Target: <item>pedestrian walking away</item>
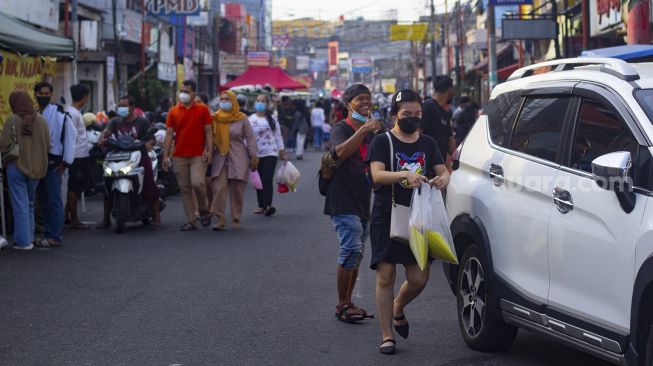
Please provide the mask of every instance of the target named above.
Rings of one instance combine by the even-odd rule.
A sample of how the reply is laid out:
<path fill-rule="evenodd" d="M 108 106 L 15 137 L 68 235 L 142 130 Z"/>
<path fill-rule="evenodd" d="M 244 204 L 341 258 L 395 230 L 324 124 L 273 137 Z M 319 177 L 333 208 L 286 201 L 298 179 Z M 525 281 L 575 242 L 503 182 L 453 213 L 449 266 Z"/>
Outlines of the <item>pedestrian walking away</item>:
<path fill-rule="evenodd" d="M 308 119 L 309 117 L 305 101 L 300 99 L 296 99 L 294 103 L 295 109 L 293 128 L 293 132 L 297 135 L 296 144 L 296 157 L 299 161 L 303 159 L 303 155 L 305 148 L 306 143 L 306 139 L 309 129 Z"/>
<path fill-rule="evenodd" d="M 250 116 L 249 121 L 251 125 L 256 139 L 257 149 L 257 157 L 259 158 L 258 171 L 262 182 L 263 188 L 257 191 L 258 209 L 253 213 L 271 216 L 277 211 L 272 205 L 274 186 L 274 175 L 278 158 L 283 161 L 287 160 L 279 122 L 273 117 L 269 108 L 270 104 L 269 98 L 266 94 L 262 94 L 257 97 L 255 106 L 256 114 Z"/>
<path fill-rule="evenodd" d="M 206 106 L 198 104 L 194 101 L 197 85 L 193 80 L 187 80 L 182 83 L 179 94 L 180 103 L 169 111 L 166 123 L 167 130 L 164 145 L 164 154 L 163 169 L 167 172 L 172 165 L 179 187 L 187 220 L 181 227 L 181 231 L 192 231 L 197 229 L 195 211 L 199 212 L 202 226 L 206 227 L 210 226 L 210 217 L 207 200 L 205 179 L 207 164 L 211 164 L 213 155 L 211 116 Z M 174 150 L 172 162 L 170 160 L 173 143 L 174 136 Z"/>
<path fill-rule="evenodd" d="M 213 200 L 210 208 L 212 213 L 218 220 L 213 229 L 217 231 L 225 230 L 225 211 L 228 194 L 231 201 L 232 229 L 240 229 L 245 187 L 250 170 L 254 171 L 258 168 L 257 147 L 253 131 L 247 116 L 241 112 L 235 94 L 230 91 L 226 91 L 221 94 L 220 101 L 220 108 L 213 116 L 213 142 L 217 148 L 214 155 L 211 171 L 211 187 L 213 195 Z"/>
<path fill-rule="evenodd" d="M 40 82 L 35 85 L 34 90 L 39 110 L 47 122 L 51 140 L 48 156 L 48 170 L 46 176 L 40 180 L 37 190 L 38 201 L 43 223 L 44 237 L 36 240 L 34 244 L 39 247 L 61 246 L 63 241 L 62 232 L 64 224 L 64 207 L 62 195 L 62 181 L 65 171 L 73 165 L 77 138 L 77 132 L 70 116 L 60 105 L 50 104 L 54 88 L 48 82 Z"/>
<path fill-rule="evenodd" d="M 367 148 L 374 134 L 383 130 L 380 122 L 366 120 L 371 110 L 371 94 L 368 88 L 361 84 L 354 84 L 346 89 L 343 98 L 349 112 L 347 118 L 335 124 L 331 133 L 331 139 L 333 160 L 337 162 L 337 166 L 333 171 L 326 195 L 324 213 L 330 216 L 338 238 L 340 249 L 337 264 L 337 281 L 338 301 L 335 314 L 338 320 L 351 323 L 361 321 L 372 316 L 352 302 L 352 296 L 364 251 L 364 245 L 369 233 L 369 221 L 371 190 L 371 181 L 365 159 Z"/>
<path fill-rule="evenodd" d="M 71 117 L 74 126 L 77 132 L 76 137 L 75 153 L 73 163 L 69 170 L 68 191 L 65 209 L 65 223 L 74 229 L 86 230 L 90 228 L 81 222 L 78 217 L 77 204 L 83 192 L 90 188 L 90 163 L 91 165 L 90 152 L 91 147 L 89 144 L 84 120 L 82 116 L 81 111 L 88 102 L 90 92 L 89 88 L 80 84 L 70 86 L 70 91 L 72 99 L 72 103 L 66 110 Z"/>
<path fill-rule="evenodd" d="M 404 313 L 405 307 L 420 294 L 426 285 L 429 278 L 429 267 L 421 271 L 408 245 L 394 240 L 390 238 L 390 226 L 393 203 L 405 206 L 410 206 L 412 190 L 420 186 L 423 181 L 438 189 L 444 189 L 448 185 L 449 175 L 436 143 L 431 137 L 419 133 L 418 128 L 422 114 L 420 97 L 416 92 L 406 89 L 398 92 L 393 96 L 390 113 L 395 122 L 393 129 L 386 133 L 377 135 L 371 143 L 368 159 L 374 184 L 379 187 L 375 192 L 371 220 L 371 268 L 376 271 L 376 299 L 382 333 L 382 340 L 379 350 L 385 354 L 394 354 L 396 350 L 396 343 L 392 329 L 393 319 L 395 331 L 404 338 L 408 338 L 409 326 Z M 396 275 L 396 264 L 404 265 L 407 279 L 401 286 L 398 294 L 394 298 L 394 287 Z"/>
<path fill-rule="evenodd" d="M 434 83 L 435 93 L 433 98 L 428 98 L 424 100 L 422 108 L 423 113 L 420 125 L 420 128 L 423 134 L 431 137 L 437 142 L 439 150 L 443 159 L 447 160 L 447 155 L 452 155 L 456 148 L 456 142 L 451 124 L 452 113 L 444 108 L 451 103 L 453 96 L 453 80 L 448 76 L 436 76 Z"/>
<path fill-rule="evenodd" d="M 314 146 L 318 151 L 321 150 L 323 139 L 323 127 L 325 123 L 325 111 L 323 107 L 322 101 L 318 100 L 315 107 L 311 110 L 311 124 L 313 131 Z"/>
<path fill-rule="evenodd" d="M 13 225 L 14 249 L 29 250 L 33 248 L 35 225 L 35 217 L 34 213 L 36 188 L 40 179 L 44 178 L 48 170 L 48 152 L 50 145 L 50 135 L 46 121 L 41 115 L 35 112 L 33 102 L 29 95 L 21 90 L 10 93 L 9 102 L 13 114 L 6 121 L 0 137 L 0 148 L 7 170 L 8 185 L 13 216 Z M 6 239 L 2 238 L 2 243 L 6 243 Z"/>

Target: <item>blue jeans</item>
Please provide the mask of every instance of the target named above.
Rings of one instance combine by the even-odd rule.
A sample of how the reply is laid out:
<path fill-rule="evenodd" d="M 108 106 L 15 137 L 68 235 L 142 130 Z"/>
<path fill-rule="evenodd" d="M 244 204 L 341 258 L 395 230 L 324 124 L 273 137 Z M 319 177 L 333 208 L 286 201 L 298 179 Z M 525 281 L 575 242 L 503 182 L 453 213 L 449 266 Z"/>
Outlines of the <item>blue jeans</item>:
<path fill-rule="evenodd" d="M 51 239 L 59 242 L 62 241 L 62 232 L 64 224 L 64 209 L 62 197 L 62 178 L 57 171 L 56 167 L 48 169 L 47 175 L 40 181 L 37 192 L 38 194 L 39 204 L 44 226 L 44 238 Z"/>
<path fill-rule="evenodd" d="M 34 210 L 35 192 L 39 181 L 34 179 L 29 179 L 18 170 L 15 163 L 12 163 L 7 166 L 7 175 L 13 215 L 13 234 L 16 245 L 21 246 L 29 246 L 34 240 L 35 223 Z"/>
<path fill-rule="evenodd" d="M 320 149 L 324 138 L 323 133 L 322 127 L 313 127 L 313 131 L 314 131 L 313 137 L 314 145 L 316 149 Z"/>
<path fill-rule="evenodd" d="M 331 216 L 332 222 L 340 242 L 340 249 L 338 262 L 345 270 L 352 271 L 359 267 L 363 257 L 364 251 L 364 243 L 369 236 L 369 227 L 367 221 L 363 220 L 359 217 L 355 215 L 338 215 Z"/>

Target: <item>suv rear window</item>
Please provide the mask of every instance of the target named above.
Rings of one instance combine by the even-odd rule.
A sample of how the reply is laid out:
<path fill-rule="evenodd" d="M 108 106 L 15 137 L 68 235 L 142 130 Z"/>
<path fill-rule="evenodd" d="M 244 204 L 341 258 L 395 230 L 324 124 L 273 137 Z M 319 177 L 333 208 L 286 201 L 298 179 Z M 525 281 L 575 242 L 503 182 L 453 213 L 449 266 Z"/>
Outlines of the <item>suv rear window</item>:
<path fill-rule="evenodd" d="M 495 144 L 503 147 L 508 148 L 514 122 L 520 106 L 520 92 L 508 92 L 500 95 L 488 103 L 483 112 L 488 117 L 491 141 Z"/>

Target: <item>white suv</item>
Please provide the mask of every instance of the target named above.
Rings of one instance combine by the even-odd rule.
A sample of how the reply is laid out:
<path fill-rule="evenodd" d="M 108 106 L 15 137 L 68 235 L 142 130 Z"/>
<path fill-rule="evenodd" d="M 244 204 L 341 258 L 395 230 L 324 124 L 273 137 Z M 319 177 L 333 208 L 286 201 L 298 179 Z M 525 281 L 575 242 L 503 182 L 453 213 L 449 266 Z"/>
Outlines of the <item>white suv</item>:
<path fill-rule="evenodd" d="M 445 265 L 445 273 L 457 298 L 460 329 L 468 345 L 477 350 L 494 351 L 507 349 L 513 343 L 518 327 L 532 330 L 616 364 L 653 365 L 653 64 L 629 64 L 619 60 L 603 58 L 578 58 L 546 62 L 517 70 L 507 81 L 494 89 L 489 103 L 456 154 L 452 179 L 447 195 L 451 227 L 461 266 Z M 546 72 L 535 74 L 536 68 Z"/>

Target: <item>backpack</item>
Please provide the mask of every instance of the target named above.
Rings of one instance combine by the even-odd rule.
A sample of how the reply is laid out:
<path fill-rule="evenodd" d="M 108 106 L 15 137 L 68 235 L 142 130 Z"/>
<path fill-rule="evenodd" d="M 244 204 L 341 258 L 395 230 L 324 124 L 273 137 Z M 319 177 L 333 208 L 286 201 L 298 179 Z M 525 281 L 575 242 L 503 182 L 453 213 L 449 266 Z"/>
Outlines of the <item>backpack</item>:
<path fill-rule="evenodd" d="M 334 170 L 339 167 L 340 163 L 335 156 L 335 151 L 330 151 L 322 155 L 320 168 L 318 172 L 318 186 L 319 192 L 322 196 L 326 196 L 333 176 Z"/>

